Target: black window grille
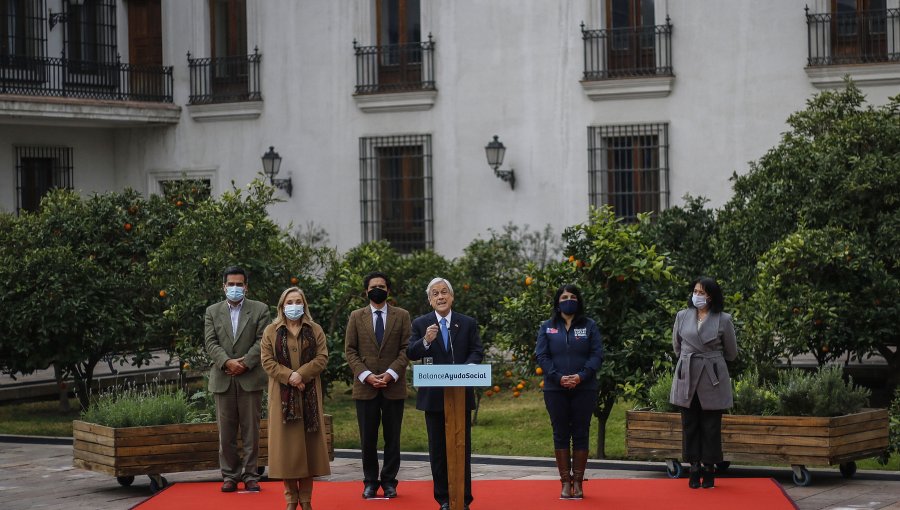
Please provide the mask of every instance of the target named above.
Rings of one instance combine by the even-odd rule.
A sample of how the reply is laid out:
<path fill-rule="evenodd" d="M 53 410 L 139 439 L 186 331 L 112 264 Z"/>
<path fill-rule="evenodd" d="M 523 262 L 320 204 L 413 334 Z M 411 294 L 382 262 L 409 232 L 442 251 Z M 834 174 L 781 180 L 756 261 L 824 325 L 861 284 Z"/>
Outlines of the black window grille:
<path fill-rule="evenodd" d="M 886 8 L 886 0 L 870 0 L 866 2 L 851 2 L 841 1 L 833 2 L 833 13 L 811 13 L 805 7 L 808 32 L 808 66 L 819 66 L 876 63 L 885 62 L 900 62 L 900 8 Z"/>
<path fill-rule="evenodd" d="M 427 41 L 377 46 L 359 46 L 354 39 L 353 45 L 356 58 L 356 94 L 368 94 L 402 92 L 422 90 L 435 90 L 434 59 L 435 44 L 430 33 Z"/>
<path fill-rule="evenodd" d="M 655 6 L 653 0 L 607 0 L 606 5 L 606 27 L 602 29 L 587 29 L 582 22 L 581 27 L 584 50 L 584 81 L 592 81 L 626 77 L 657 76 L 669 76 L 673 75 L 671 40 L 673 26 L 667 15 L 665 25 L 655 25 Z"/>
<path fill-rule="evenodd" d="M 32 59 L 44 58 L 46 50 L 46 31 L 47 21 L 44 14 L 46 11 L 43 0 L 0 0 L 0 74 L 15 76 L 14 70 L 25 68 Z"/>
<path fill-rule="evenodd" d="M 668 124 L 656 124 L 593 126 L 588 128 L 589 174 L 589 198 L 592 206 L 612 205 L 616 215 L 628 221 L 634 221 L 638 213 L 657 212 L 669 207 Z"/>
<path fill-rule="evenodd" d="M 41 198 L 49 191 L 54 188 L 73 189 L 73 152 L 71 148 L 63 147 L 31 146 L 15 146 L 16 160 L 16 189 L 17 211 L 34 211 L 38 210 Z"/>
<path fill-rule="evenodd" d="M 399 135 L 401 136 L 370 137 L 360 138 L 360 184 L 362 237 L 364 242 L 385 239 L 402 254 L 433 247 L 432 172 L 431 135 Z"/>
<path fill-rule="evenodd" d="M 117 62 L 116 21 L 116 7 L 115 0 L 86 0 L 80 5 L 73 4 L 68 0 L 64 0 L 63 9 L 66 19 L 64 35 L 64 48 L 68 66 L 69 80 L 78 81 L 82 78 L 78 75 L 95 75 L 108 68 L 100 65 Z M 108 72 L 102 77 L 113 83 L 117 77 L 116 73 Z M 99 82 L 95 77 L 85 79 L 87 83 L 95 84 Z"/>
<path fill-rule="evenodd" d="M 253 54 L 241 56 L 218 57 L 212 58 L 192 58 L 190 53 L 187 54 L 190 77 L 190 92 L 188 104 L 204 104 L 251 101 L 257 101 L 262 100 L 260 79 L 261 55 L 256 47 Z"/>

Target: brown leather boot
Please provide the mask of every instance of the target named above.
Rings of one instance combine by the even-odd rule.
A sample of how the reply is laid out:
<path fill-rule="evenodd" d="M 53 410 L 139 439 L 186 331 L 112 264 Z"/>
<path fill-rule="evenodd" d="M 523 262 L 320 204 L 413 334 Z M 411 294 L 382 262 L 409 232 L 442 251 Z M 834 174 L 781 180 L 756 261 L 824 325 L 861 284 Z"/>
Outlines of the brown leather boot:
<path fill-rule="evenodd" d="M 578 499 L 583 498 L 583 482 L 588 456 L 588 450 L 573 450 L 573 465 L 572 469 L 573 475 L 573 483 L 572 492 L 573 498 Z"/>
<path fill-rule="evenodd" d="M 572 496 L 571 478 L 570 469 L 570 451 L 567 449 L 556 449 L 555 454 L 556 462 L 560 476 L 561 486 L 561 491 L 560 498 L 565 499 L 570 499 Z"/>

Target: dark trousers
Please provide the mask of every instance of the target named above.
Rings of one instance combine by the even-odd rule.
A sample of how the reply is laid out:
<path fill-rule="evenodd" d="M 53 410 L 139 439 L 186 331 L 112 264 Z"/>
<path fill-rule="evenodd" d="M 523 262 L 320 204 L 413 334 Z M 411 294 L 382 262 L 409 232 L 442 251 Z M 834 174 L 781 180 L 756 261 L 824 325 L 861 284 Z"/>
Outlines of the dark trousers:
<path fill-rule="evenodd" d="M 592 390 L 583 391 L 573 390 L 565 391 L 550 391 L 544 392 L 545 403 L 551 422 L 555 449 L 569 449 L 571 443 L 573 450 L 588 450 L 591 418 L 596 407 L 597 397 L 597 392 Z"/>
<path fill-rule="evenodd" d="M 257 470 L 262 399 L 263 391 L 245 391 L 235 379 L 226 392 L 214 394 L 216 408 L 219 437 L 219 462 L 223 479 L 236 482 L 241 481 L 259 480 L 260 476 Z M 238 442 L 239 435 L 242 443 L 239 451 Z"/>
<path fill-rule="evenodd" d="M 433 412 L 425 411 L 426 428 L 429 442 L 429 456 L 434 488 L 434 498 L 440 504 L 449 503 L 449 492 L 445 425 L 443 412 Z M 465 438 L 466 447 L 465 458 L 465 489 L 464 504 L 470 504 L 473 500 L 471 485 L 471 412 L 466 411 Z"/>
<path fill-rule="evenodd" d="M 385 398 L 381 391 L 372 400 L 356 400 L 356 408 L 360 437 L 364 478 L 364 485 L 398 486 L 397 475 L 400 465 L 400 444 L 401 428 L 404 409 L 404 399 L 398 399 L 394 400 Z M 379 470 L 377 449 L 379 425 L 383 428 L 384 446 L 384 462 L 379 476 Z"/>
<path fill-rule="evenodd" d="M 721 433 L 722 410 L 703 410 L 695 393 L 690 408 L 682 408 L 683 448 L 683 461 L 692 463 L 701 462 L 705 464 L 715 464 L 723 461 Z"/>

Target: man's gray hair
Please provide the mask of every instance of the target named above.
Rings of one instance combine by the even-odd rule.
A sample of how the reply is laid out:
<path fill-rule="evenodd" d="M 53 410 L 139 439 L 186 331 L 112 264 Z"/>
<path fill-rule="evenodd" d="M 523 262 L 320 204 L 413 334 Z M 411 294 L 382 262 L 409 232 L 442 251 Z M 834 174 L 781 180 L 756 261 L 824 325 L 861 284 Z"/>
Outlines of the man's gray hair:
<path fill-rule="evenodd" d="M 441 277 L 436 277 L 430 281 L 426 289 L 426 296 L 430 299 L 431 295 L 431 291 L 434 286 L 439 283 L 445 283 L 449 290 L 451 295 L 455 294 L 454 293 L 451 283 L 447 280 Z"/>

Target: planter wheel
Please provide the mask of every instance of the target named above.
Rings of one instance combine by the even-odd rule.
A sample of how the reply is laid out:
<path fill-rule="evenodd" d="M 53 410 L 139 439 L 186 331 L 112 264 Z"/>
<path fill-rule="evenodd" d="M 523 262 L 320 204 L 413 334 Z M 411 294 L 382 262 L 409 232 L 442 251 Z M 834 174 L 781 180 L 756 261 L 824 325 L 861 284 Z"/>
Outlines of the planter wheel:
<path fill-rule="evenodd" d="M 667 475 L 671 478 L 676 479 L 680 478 L 683 472 L 683 468 L 681 463 L 676 459 L 666 459 L 666 469 Z"/>
<path fill-rule="evenodd" d="M 150 479 L 150 488 L 152 493 L 155 493 L 163 489 L 168 486 L 168 482 L 166 478 L 158 474 L 147 475 Z"/>
<path fill-rule="evenodd" d="M 841 473 L 844 478 L 852 478 L 855 474 L 857 470 L 857 464 L 853 461 L 848 462 L 839 464 L 839 468 Z"/>
<path fill-rule="evenodd" d="M 135 477 L 133 476 L 118 476 L 116 478 L 119 484 L 126 487 L 131 486 L 135 479 Z"/>
<path fill-rule="evenodd" d="M 724 461 L 716 464 L 716 470 L 718 474 L 724 473 L 727 471 L 731 464 L 731 462 L 729 461 Z"/>
<path fill-rule="evenodd" d="M 795 485 L 804 487 L 810 485 L 812 477 L 811 474 L 805 466 L 801 465 L 792 465 L 793 477 L 793 481 Z"/>

